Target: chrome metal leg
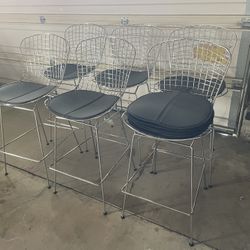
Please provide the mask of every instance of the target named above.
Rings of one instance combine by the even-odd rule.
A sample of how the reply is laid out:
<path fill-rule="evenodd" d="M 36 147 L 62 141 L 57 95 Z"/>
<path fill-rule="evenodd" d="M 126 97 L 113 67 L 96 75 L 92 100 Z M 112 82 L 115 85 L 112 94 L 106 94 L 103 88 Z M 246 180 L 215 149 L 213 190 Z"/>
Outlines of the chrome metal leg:
<path fill-rule="evenodd" d="M 129 180 L 131 165 L 133 152 L 133 148 L 135 136 L 135 132 L 134 131 L 132 138 L 130 148 L 130 152 L 128 166 L 128 170 L 127 174 L 126 183 L 127 184 L 125 188 L 125 193 L 127 190 Z M 121 218 L 123 219 L 125 218 L 124 214 L 126 199 L 127 195 L 128 194 L 124 193 L 123 203 L 122 210 Z"/>
<path fill-rule="evenodd" d="M 57 170 L 57 119 L 55 116 L 54 125 L 54 149 L 53 160 L 53 164 L 54 170 Z M 57 173 L 58 172 L 54 171 L 54 194 L 58 193 L 57 192 L 57 183 L 56 181 Z"/>
<path fill-rule="evenodd" d="M 74 130 L 70 121 L 68 121 L 70 127 L 72 131 L 74 137 L 79 149 L 80 153 L 83 153 L 82 149 L 76 135 Z"/>
<path fill-rule="evenodd" d="M 98 129 L 99 128 L 95 127 L 96 141 L 96 142 L 98 157 L 99 172 L 100 178 L 100 183 L 102 196 L 103 204 L 103 214 L 106 215 L 107 215 L 105 199 L 104 188 L 103 182 L 102 165 L 100 150 L 99 139 Z"/>
<path fill-rule="evenodd" d="M 44 159 L 44 153 L 41 140 L 41 135 L 40 133 L 38 121 L 36 113 L 37 108 L 34 108 L 33 111 L 35 122 L 36 128 L 39 144 L 42 157 L 43 161 L 42 159 L 44 165 L 46 176 L 48 184 L 48 188 L 51 188 L 49 179 L 48 170 L 46 162 L 46 159 Z"/>
<path fill-rule="evenodd" d="M 122 118 L 120 115 L 120 120 L 123 133 L 126 140 L 127 145 L 129 145 L 129 142 L 127 134 L 126 129 L 123 122 Z M 137 169 L 134 161 L 134 157 L 132 157 L 132 162 L 134 171 L 138 170 Z"/>
<path fill-rule="evenodd" d="M 88 152 L 89 151 L 88 146 L 87 134 L 86 130 L 86 126 L 83 125 L 84 134 L 84 138 L 86 142 L 85 143 L 85 152 Z"/>
<path fill-rule="evenodd" d="M 203 174 L 203 178 L 204 188 L 205 190 L 209 188 L 207 187 L 206 172 L 206 162 L 204 150 L 204 146 L 203 137 L 200 138 L 201 144 L 202 155 L 203 167 L 205 166 L 205 168 Z"/>
<path fill-rule="evenodd" d="M 39 122 L 41 125 L 42 129 L 45 139 L 47 145 L 49 145 L 49 143 L 45 130 L 41 117 L 38 107 L 36 109 L 39 121 Z"/>
<path fill-rule="evenodd" d="M 190 146 L 190 234 L 189 245 L 192 246 L 193 246 L 193 214 L 194 210 L 193 201 L 193 173 L 194 157 L 194 153 L 193 146 Z"/>
<path fill-rule="evenodd" d="M 96 160 L 98 158 L 98 154 L 96 145 L 94 137 L 93 129 L 94 128 L 90 127 L 92 140 L 93 142 L 94 152 Z"/>
<path fill-rule="evenodd" d="M 0 106 L 0 116 L 1 132 L 2 144 L 3 152 L 5 152 L 5 139 L 4 130 L 3 121 L 2 110 L 2 106 Z M 3 153 L 4 165 L 5 174 L 6 176 L 8 175 L 7 168 L 6 155 L 7 154 Z"/>
<path fill-rule="evenodd" d="M 141 154 L 142 156 L 141 151 L 141 137 L 139 137 L 137 141 L 138 153 L 139 162 L 139 166 L 141 166 L 142 161 L 142 157 Z"/>
<path fill-rule="evenodd" d="M 155 143 L 154 152 L 152 158 L 152 171 L 149 173 L 153 174 L 157 174 L 156 164 L 157 158 L 157 149 L 159 142 L 156 141 Z"/>
<path fill-rule="evenodd" d="M 210 134 L 209 150 L 209 185 L 207 186 L 212 187 L 212 163 L 213 159 L 214 143 L 214 136 L 215 132 L 214 128 L 212 128 L 212 132 Z"/>
<path fill-rule="evenodd" d="M 49 126 L 49 141 L 52 142 L 53 141 L 52 138 L 52 126 Z M 52 115 L 50 111 L 49 113 L 49 118 L 50 122 L 52 118 Z"/>

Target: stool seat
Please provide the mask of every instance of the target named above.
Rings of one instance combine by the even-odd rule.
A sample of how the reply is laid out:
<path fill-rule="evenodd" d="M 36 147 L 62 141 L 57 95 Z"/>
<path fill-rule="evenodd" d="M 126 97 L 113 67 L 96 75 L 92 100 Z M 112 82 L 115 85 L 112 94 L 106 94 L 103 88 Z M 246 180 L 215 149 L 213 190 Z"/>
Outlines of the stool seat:
<path fill-rule="evenodd" d="M 104 113 L 113 107 L 119 98 L 117 96 L 109 95 L 102 93 L 93 91 L 81 90 L 73 90 L 57 96 L 49 100 L 48 105 L 49 110 L 55 114 L 61 117 L 74 120 L 84 120 L 93 118 L 98 116 Z"/>
<path fill-rule="evenodd" d="M 15 104 L 23 104 L 31 102 L 36 100 L 46 95 L 55 89 L 55 86 L 49 85 L 40 84 L 31 82 L 18 81 L 18 82 L 3 85 L 0 89 L 0 102 L 2 103 Z"/>
<path fill-rule="evenodd" d="M 94 66 L 78 66 L 78 64 L 74 64 L 71 63 L 67 64 L 66 65 L 63 80 L 72 80 L 77 78 L 78 77 L 77 73 L 78 67 L 82 68 L 81 69 L 82 75 L 85 75 L 89 73 L 95 68 Z M 61 65 L 56 65 L 52 67 L 49 67 L 44 73 L 45 76 L 52 79 L 59 80 L 61 79 L 60 74 Z"/>
<path fill-rule="evenodd" d="M 128 106 L 127 113 L 128 121 L 132 127 L 144 133 L 157 137 L 172 139 L 184 139 L 196 137 L 206 131 L 207 129 L 213 122 L 214 113 L 212 105 L 204 96 L 190 94 L 190 93 L 179 91 L 167 92 L 151 93 L 141 97 L 136 100 Z"/>

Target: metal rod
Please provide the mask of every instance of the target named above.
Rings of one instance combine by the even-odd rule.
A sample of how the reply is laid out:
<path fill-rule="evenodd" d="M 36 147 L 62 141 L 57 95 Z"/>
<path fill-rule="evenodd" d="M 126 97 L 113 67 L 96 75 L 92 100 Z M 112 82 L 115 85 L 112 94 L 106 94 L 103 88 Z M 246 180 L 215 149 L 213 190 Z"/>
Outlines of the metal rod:
<path fill-rule="evenodd" d="M 56 177 L 57 170 L 56 172 L 57 164 L 57 127 L 56 122 L 57 124 L 57 119 L 55 116 L 54 125 L 54 141 L 53 139 L 54 147 L 53 163 L 54 168 L 55 172 L 54 170 L 54 191 L 55 195 L 57 192 L 56 185 L 56 183 L 57 185 L 56 180 L 57 175 Z"/>
<path fill-rule="evenodd" d="M 132 138 L 130 146 L 130 152 L 128 166 L 128 170 L 126 180 L 124 195 L 123 200 L 122 211 L 121 218 L 125 218 L 124 213 L 126 200 L 127 192 L 126 194 L 127 190 L 127 186 L 129 182 L 130 171 L 131 167 L 132 158 L 133 150 L 134 140 L 136 135 L 134 131 Z"/>
<path fill-rule="evenodd" d="M 38 107 L 36 109 L 39 121 L 41 125 L 42 129 L 45 139 L 47 145 L 49 145 L 49 142 L 44 128 L 40 113 Z"/>
<path fill-rule="evenodd" d="M 37 117 L 36 112 L 37 109 L 34 109 L 33 111 L 35 122 L 36 128 L 38 139 L 39 144 L 42 157 L 43 158 L 43 162 L 44 166 L 47 179 L 48 184 L 48 188 L 50 188 L 50 183 L 49 179 L 48 170 L 45 158 L 44 157 L 44 151 L 42 145 L 41 139 L 41 135 L 40 133 L 38 121 Z"/>
<path fill-rule="evenodd" d="M 83 153 L 82 149 L 76 135 L 74 130 L 72 126 L 70 121 L 68 121 L 69 125 L 71 129 L 76 142 L 79 149 L 80 153 Z"/>
<path fill-rule="evenodd" d="M 103 183 L 102 166 L 101 156 L 100 149 L 99 140 L 98 129 L 96 126 L 95 130 L 96 140 L 96 144 L 98 156 L 98 161 L 99 169 L 100 181 L 102 182 L 100 182 L 102 198 L 103 202 L 103 212 L 105 216 L 107 214 L 105 200 L 104 187 Z"/>
<path fill-rule="evenodd" d="M 4 164 L 5 175 L 8 175 L 7 168 L 6 156 L 5 149 L 5 139 L 4 130 L 3 121 L 2 110 L 2 106 L 0 106 L 0 118 L 1 130 L 2 146 L 1 148 L 3 148 L 3 152 Z"/>

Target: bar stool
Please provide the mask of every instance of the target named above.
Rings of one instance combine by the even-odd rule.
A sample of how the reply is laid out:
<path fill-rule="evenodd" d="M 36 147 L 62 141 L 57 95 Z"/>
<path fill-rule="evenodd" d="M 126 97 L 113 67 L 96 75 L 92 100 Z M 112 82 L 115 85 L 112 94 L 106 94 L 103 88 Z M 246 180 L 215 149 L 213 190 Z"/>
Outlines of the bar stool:
<path fill-rule="evenodd" d="M 7 163 L 6 156 L 9 156 L 37 163 L 43 162 L 49 188 L 50 186 L 48 172 L 45 160 L 51 151 L 45 155 L 43 149 L 40 128 L 48 145 L 49 144 L 38 107 L 42 100 L 53 92 L 62 81 L 69 52 L 69 46 L 66 40 L 63 38 L 54 34 L 36 34 L 23 39 L 20 45 L 20 50 L 24 63 L 24 68 L 21 80 L 13 83 L 4 85 L 0 89 L 0 118 L 1 130 L 2 144 L 0 152 L 3 154 L 5 171 L 5 175 L 7 175 Z M 35 127 L 26 131 L 20 135 L 5 143 L 5 129 L 3 125 L 3 119 L 2 108 L 4 107 L 12 108 L 18 110 L 31 112 L 34 117 Z M 41 153 L 41 159 L 35 159 L 27 156 L 19 155 L 14 152 L 7 152 L 6 147 L 20 139 L 34 130 L 36 131 Z M 58 65 L 55 69 L 54 65 Z"/>
<path fill-rule="evenodd" d="M 57 173 L 68 176 L 88 184 L 96 186 L 100 186 L 101 190 L 103 205 L 103 214 L 107 215 L 103 183 L 109 175 L 114 167 L 119 163 L 119 159 L 104 176 L 102 165 L 102 157 L 99 142 L 100 138 L 99 133 L 99 129 L 103 124 L 103 119 L 113 110 L 117 103 L 121 98 L 126 88 L 128 79 L 135 56 L 135 49 L 130 43 L 124 40 L 117 38 L 101 36 L 85 40 L 79 43 L 76 49 L 76 56 L 78 68 L 78 87 L 75 89 L 54 97 L 49 100 L 46 104 L 50 112 L 55 116 L 54 131 L 54 165 L 50 168 L 54 173 L 54 192 L 57 193 L 56 184 L 57 184 L 56 177 Z M 57 149 L 57 123 L 59 120 L 73 122 L 82 126 L 90 127 L 92 132 L 92 137 L 95 137 L 94 147 L 96 147 L 98 159 L 99 181 L 93 181 L 71 174 L 67 171 L 59 170 L 57 167 L 58 158 Z M 120 159 L 125 155 L 129 148 L 126 144 L 126 148 Z M 91 72 L 87 76 L 86 72 Z"/>
<path fill-rule="evenodd" d="M 206 186 L 206 180 L 205 175 L 206 161 L 204 152 L 203 139 L 209 136 L 210 143 L 209 152 L 211 158 L 213 137 L 214 132 L 213 127 L 213 119 L 214 115 L 213 104 L 228 69 L 231 59 L 231 55 L 228 49 L 210 42 L 206 41 L 190 39 L 182 39 L 172 41 L 164 42 L 153 47 L 148 54 L 148 59 L 150 66 L 154 65 L 152 73 L 152 81 L 149 82 L 151 93 L 142 96 L 128 106 L 127 110 L 123 117 L 124 122 L 133 132 L 131 143 L 126 182 L 122 188 L 124 195 L 122 211 L 122 218 L 124 218 L 126 199 L 128 195 L 151 203 L 178 213 L 188 216 L 190 219 L 190 240 L 189 244 L 193 246 L 193 216 L 200 186 L 203 178 L 205 188 Z M 158 152 L 169 154 L 174 154 L 164 148 L 163 143 L 184 149 L 189 150 L 190 155 L 181 156 L 190 160 L 190 199 L 189 211 L 185 211 L 157 202 L 142 195 L 133 193 L 129 188 L 132 182 L 135 189 L 135 181 L 139 179 L 141 172 L 145 165 L 145 160 L 139 169 L 131 174 L 131 164 L 133 157 L 133 150 L 135 138 L 151 138 L 154 142 L 152 149 L 146 160 L 152 159 L 152 174 L 157 174 L 157 168 L 156 160 Z M 194 164 L 194 159 L 199 159 L 203 162 L 196 186 L 194 182 L 194 174 L 197 167 Z M 201 155 L 196 155 L 194 145 L 198 142 L 200 143 L 201 151 Z M 169 87 L 173 86 L 173 90 L 169 92 Z"/>

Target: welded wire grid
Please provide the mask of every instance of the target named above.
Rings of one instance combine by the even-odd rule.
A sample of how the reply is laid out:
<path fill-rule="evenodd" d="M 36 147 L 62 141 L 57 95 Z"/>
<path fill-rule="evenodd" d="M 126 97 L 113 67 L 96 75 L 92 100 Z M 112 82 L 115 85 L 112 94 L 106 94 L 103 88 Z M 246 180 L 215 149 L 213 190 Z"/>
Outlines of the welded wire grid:
<path fill-rule="evenodd" d="M 75 51 L 77 46 L 82 40 L 86 40 L 92 38 L 102 36 L 104 36 L 106 32 L 104 27 L 100 25 L 88 23 L 84 23 L 86 24 L 77 24 L 71 25 L 65 29 L 64 36 L 65 39 L 69 42 L 70 48 L 69 62 L 75 62 L 76 58 L 75 55 Z"/>
<path fill-rule="evenodd" d="M 128 41 L 135 47 L 136 51 L 136 55 L 134 64 L 133 68 L 137 70 L 146 70 L 147 68 L 147 54 L 149 49 L 154 45 L 161 42 L 166 39 L 165 34 L 164 36 L 164 31 L 158 28 L 153 26 L 139 25 L 127 25 L 125 26 L 121 26 L 117 28 L 115 28 L 112 32 L 112 36 L 127 40 Z"/>
<path fill-rule="evenodd" d="M 102 36 L 98 37 L 89 39 L 80 42 L 76 49 L 76 56 L 78 67 L 79 88 L 89 90 L 102 92 L 106 94 L 115 95 L 120 97 L 125 91 L 129 75 L 134 62 L 135 56 L 135 47 L 126 40 L 113 37 L 106 37 Z M 91 72 L 90 74 L 86 75 L 87 72 Z"/>
<path fill-rule="evenodd" d="M 152 92 L 159 91 L 180 90 L 189 91 L 195 94 L 199 94 L 205 96 L 213 102 L 218 93 L 219 89 L 226 74 L 231 60 L 231 52 L 226 48 L 211 42 L 201 40 L 187 39 L 184 38 L 172 41 L 164 42 L 153 47 L 148 54 L 148 67 L 152 67 L 153 69 L 150 81 L 150 89 Z"/>
<path fill-rule="evenodd" d="M 227 48 L 229 49 L 232 54 L 237 42 L 237 37 L 236 33 L 232 30 L 223 27 L 211 25 L 194 25 L 192 26 L 186 26 L 176 29 L 172 32 L 170 33 L 169 38 L 170 40 L 185 38 L 204 40 L 212 42 Z"/>
<path fill-rule="evenodd" d="M 62 81 L 68 57 L 69 51 L 69 45 L 67 41 L 63 38 L 57 35 L 53 34 L 43 33 L 45 34 L 37 34 L 27 37 L 23 39 L 20 45 L 20 51 L 24 60 L 25 68 L 23 72 L 22 81 L 35 82 L 49 85 L 53 84 L 54 85 L 60 84 Z"/>

